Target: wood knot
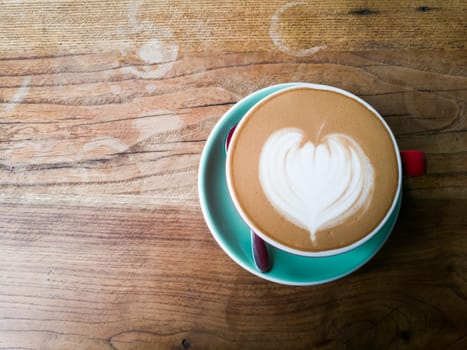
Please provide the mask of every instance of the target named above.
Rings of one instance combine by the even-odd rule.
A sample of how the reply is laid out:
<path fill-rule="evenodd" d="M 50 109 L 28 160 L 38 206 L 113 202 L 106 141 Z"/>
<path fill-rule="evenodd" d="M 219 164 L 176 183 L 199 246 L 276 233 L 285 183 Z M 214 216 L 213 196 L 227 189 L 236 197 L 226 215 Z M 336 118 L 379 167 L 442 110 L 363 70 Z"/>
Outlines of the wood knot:
<path fill-rule="evenodd" d="M 352 15 L 360 15 L 364 16 L 369 15 L 376 14 L 379 12 L 374 10 L 373 10 L 365 8 L 363 9 L 361 9 L 349 11 L 349 14 Z"/>
<path fill-rule="evenodd" d="M 420 6 L 419 8 L 418 6 L 416 10 L 422 12 L 426 12 L 434 10 L 434 9 L 428 6 Z"/>
<path fill-rule="evenodd" d="M 188 350 L 191 349 L 191 345 L 189 340 L 187 339 L 183 339 L 181 343 L 182 346 L 184 350 Z"/>
<path fill-rule="evenodd" d="M 400 338 L 407 343 L 411 341 L 410 340 L 412 337 L 412 335 L 410 331 L 404 330 L 399 333 Z"/>

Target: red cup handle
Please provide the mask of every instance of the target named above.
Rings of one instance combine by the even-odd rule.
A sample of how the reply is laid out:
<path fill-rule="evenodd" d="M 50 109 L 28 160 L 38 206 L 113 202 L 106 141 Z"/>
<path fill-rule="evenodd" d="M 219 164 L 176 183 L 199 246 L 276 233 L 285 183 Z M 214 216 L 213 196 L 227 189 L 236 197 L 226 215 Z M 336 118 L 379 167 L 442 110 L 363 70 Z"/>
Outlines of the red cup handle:
<path fill-rule="evenodd" d="M 423 176 L 426 172 L 426 159 L 424 151 L 414 150 L 400 151 L 403 171 L 403 175 L 414 177 L 412 176 Z"/>

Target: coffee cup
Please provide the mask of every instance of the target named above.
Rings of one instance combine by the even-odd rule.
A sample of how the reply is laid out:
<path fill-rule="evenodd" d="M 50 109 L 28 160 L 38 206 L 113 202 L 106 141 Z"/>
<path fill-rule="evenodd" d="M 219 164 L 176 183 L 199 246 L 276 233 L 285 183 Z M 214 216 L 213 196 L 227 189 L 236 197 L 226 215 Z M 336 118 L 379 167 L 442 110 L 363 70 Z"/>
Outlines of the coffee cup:
<path fill-rule="evenodd" d="M 226 179 L 228 191 L 236 210 L 244 222 L 261 238 L 273 246 L 289 253 L 312 257 L 325 257 L 347 252 L 361 245 L 377 234 L 391 220 L 396 220 L 402 193 L 402 182 L 403 170 L 407 169 L 409 175 L 419 175 L 424 172 L 425 164 L 423 152 L 417 151 L 402 152 L 402 157 L 392 131 L 376 110 L 362 99 L 344 90 L 324 85 L 304 83 L 298 83 L 293 86 L 280 90 L 265 97 L 248 110 L 232 133 L 226 161 Z"/>

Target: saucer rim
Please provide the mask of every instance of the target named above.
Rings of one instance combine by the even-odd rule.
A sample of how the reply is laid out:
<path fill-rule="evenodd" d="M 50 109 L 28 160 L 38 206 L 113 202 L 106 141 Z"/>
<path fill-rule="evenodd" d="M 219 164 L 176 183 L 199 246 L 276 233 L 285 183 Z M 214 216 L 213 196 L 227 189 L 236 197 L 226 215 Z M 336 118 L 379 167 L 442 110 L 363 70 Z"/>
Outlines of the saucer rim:
<path fill-rule="evenodd" d="M 385 234 L 384 238 L 376 249 L 375 249 L 359 264 L 346 271 L 331 278 L 305 282 L 301 281 L 297 282 L 288 278 L 281 278 L 273 277 L 267 273 L 263 273 L 256 269 L 253 260 L 249 263 L 240 259 L 234 254 L 233 249 L 223 242 L 221 238 L 223 235 L 215 226 L 214 219 L 208 209 L 207 192 L 203 182 L 207 175 L 206 165 L 213 151 L 213 144 L 218 135 L 236 114 L 236 110 L 240 108 L 247 101 L 270 90 L 272 90 L 265 97 L 277 91 L 290 87 L 302 84 L 301 82 L 272 85 L 256 91 L 244 97 L 227 110 L 218 121 L 210 133 L 207 139 L 201 155 L 198 171 L 198 191 L 201 210 L 204 219 L 213 238 L 222 249 L 233 261 L 246 270 L 256 276 L 268 281 L 284 285 L 295 286 L 310 286 L 328 283 L 342 278 L 354 272 L 363 266 L 377 254 L 385 244 L 390 235 L 397 221 L 397 217 L 400 209 L 401 199 L 401 191 L 396 201 L 396 205 L 394 209 L 395 218 Z M 332 259 L 334 256 L 318 257 L 312 257 L 302 256 L 306 259 Z M 289 252 L 283 251 L 286 254 L 295 255 Z M 240 215 L 237 213 L 232 213 L 228 215 Z M 237 123 L 232 122 L 231 128 Z"/>

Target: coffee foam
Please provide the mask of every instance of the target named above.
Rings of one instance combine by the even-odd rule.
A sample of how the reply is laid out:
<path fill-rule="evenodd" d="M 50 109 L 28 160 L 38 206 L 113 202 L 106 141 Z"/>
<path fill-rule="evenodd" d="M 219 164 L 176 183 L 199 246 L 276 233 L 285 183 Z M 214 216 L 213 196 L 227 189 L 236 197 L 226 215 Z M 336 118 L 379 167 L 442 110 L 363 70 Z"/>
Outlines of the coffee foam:
<path fill-rule="evenodd" d="M 232 138 L 226 162 L 226 175 L 230 194 L 239 214 L 250 227 L 271 243 L 276 243 L 294 252 L 320 253 L 348 246 L 368 235 L 379 225 L 393 205 L 400 181 L 400 173 L 397 146 L 388 128 L 376 112 L 354 97 L 315 85 L 311 87 L 296 87 L 273 94 L 252 108 L 239 123 Z M 346 159 L 347 165 L 343 166 L 334 163 L 337 158 Z M 300 178 L 296 185 L 290 186 L 288 180 L 295 177 Z M 305 167 L 307 174 L 302 177 L 298 176 L 301 167 Z M 304 165 L 303 157 L 313 160 L 310 164 Z M 325 189 L 328 185 L 332 192 L 328 194 Z M 326 203 L 316 204 L 324 198 Z M 323 169 L 329 165 L 328 173 Z M 311 187 L 305 189 L 305 183 Z"/>
<path fill-rule="evenodd" d="M 316 145 L 309 141 L 304 140 L 304 131 L 294 128 L 283 128 L 275 132 L 268 138 L 261 151 L 259 163 L 259 180 L 265 194 L 272 206 L 288 220 L 300 227 L 309 231 L 311 240 L 315 241 L 316 232 L 321 229 L 332 228 L 355 214 L 360 210 L 364 213 L 368 207 L 373 193 L 374 179 L 374 171 L 370 161 L 356 141 L 346 135 L 337 133 L 325 135 L 320 143 Z"/>

